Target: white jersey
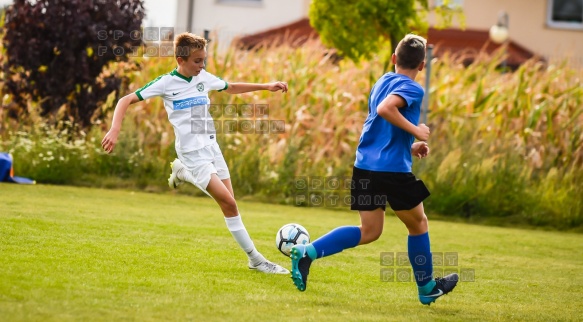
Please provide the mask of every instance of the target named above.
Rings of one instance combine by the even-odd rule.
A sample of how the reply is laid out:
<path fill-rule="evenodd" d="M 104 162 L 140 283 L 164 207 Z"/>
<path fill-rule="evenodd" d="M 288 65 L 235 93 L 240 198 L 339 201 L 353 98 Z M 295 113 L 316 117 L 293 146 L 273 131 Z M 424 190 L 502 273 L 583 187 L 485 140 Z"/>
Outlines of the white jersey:
<path fill-rule="evenodd" d="M 158 96 L 163 98 L 164 106 L 168 114 L 168 118 L 175 131 L 175 147 L 178 152 L 189 152 L 203 148 L 216 142 L 216 133 L 213 122 L 208 110 L 210 103 L 208 92 L 212 90 L 225 90 L 228 86 L 227 82 L 203 70 L 196 76 L 188 78 L 182 75 L 176 69 L 171 72 L 160 76 L 135 92 L 140 100 Z"/>

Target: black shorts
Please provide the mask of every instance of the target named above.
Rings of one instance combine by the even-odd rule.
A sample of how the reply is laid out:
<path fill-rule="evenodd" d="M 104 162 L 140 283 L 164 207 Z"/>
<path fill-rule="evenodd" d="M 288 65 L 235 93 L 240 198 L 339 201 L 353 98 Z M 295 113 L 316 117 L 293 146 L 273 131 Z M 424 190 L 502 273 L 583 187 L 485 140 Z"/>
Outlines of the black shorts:
<path fill-rule="evenodd" d="M 430 195 L 430 193 L 422 181 L 416 178 L 413 173 L 387 172 L 371 171 L 361 169 L 354 167 L 351 185 L 351 209 L 369 211 L 381 208 L 385 211 L 387 202 L 394 211 L 405 210 L 409 210 L 414 208 Z"/>

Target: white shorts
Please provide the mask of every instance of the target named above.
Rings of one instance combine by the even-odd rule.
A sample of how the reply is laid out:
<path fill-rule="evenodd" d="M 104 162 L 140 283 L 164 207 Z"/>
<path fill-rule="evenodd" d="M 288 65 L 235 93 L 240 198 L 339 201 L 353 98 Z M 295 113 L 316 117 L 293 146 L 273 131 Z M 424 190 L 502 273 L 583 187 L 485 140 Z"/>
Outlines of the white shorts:
<path fill-rule="evenodd" d="M 194 151 L 183 153 L 177 151 L 178 158 L 187 170 L 191 171 L 194 179 L 192 183 L 206 193 L 206 189 L 210 181 L 212 173 L 216 173 L 220 180 L 230 179 L 230 174 L 228 168 L 221 151 L 218 143 L 214 142 L 214 143 L 203 148 Z"/>

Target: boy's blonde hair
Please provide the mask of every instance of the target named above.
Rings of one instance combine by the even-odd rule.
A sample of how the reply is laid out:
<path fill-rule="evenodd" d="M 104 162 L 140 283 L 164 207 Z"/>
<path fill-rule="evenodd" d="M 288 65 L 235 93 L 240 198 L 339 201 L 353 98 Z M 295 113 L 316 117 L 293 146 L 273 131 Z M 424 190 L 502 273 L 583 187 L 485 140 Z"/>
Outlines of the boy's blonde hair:
<path fill-rule="evenodd" d="M 174 52 L 176 58 L 181 57 L 184 59 L 188 59 L 188 58 L 192 52 L 198 50 L 205 49 L 207 44 L 207 40 L 202 37 L 188 32 L 184 32 L 176 36 L 174 42 Z"/>
<path fill-rule="evenodd" d="M 400 41 L 396 49 L 396 63 L 398 67 L 405 69 L 417 69 L 421 63 L 425 60 L 426 46 L 427 40 L 420 36 L 412 34 L 408 34 Z"/>

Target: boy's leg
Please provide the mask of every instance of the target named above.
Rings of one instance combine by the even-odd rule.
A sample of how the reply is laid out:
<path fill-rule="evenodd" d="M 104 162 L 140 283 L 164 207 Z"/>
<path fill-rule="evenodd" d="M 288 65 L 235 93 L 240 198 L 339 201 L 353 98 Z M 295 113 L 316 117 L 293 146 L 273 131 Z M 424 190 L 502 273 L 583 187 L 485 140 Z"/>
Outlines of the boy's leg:
<path fill-rule="evenodd" d="M 408 253 L 410 262 L 413 268 L 415 279 L 421 294 L 424 287 L 429 283 L 427 287 L 429 292 L 433 288 L 434 284 L 432 280 L 433 271 L 432 256 L 430 249 L 430 242 L 428 232 L 428 225 L 427 218 L 424 212 L 423 204 L 422 203 L 409 210 L 401 210 L 395 211 L 396 216 L 405 224 L 409 232 L 408 239 Z"/>
<path fill-rule="evenodd" d="M 382 233 L 384 222 L 384 210 L 379 208 L 371 211 L 359 211 L 361 222 L 361 226 L 347 226 L 339 227 L 322 236 L 310 244 L 294 246 L 291 251 L 292 267 L 292 278 L 297 288 L 301 291 L 305 291 L 307 284 L 307 279 L 312 261 L 318 258 L 324 257 L 336 254 L 346 249 L 369 243 L 378 239 Z"/>
<path fill-rule="evenodd" d="M 236 202 L 233 196 L 232 187 L 231 189 L 223 182 L 226 180 L 220 180 L 217 174 L 213 173 L 206 189 L 219 205 L 224 215 L 227 226 L 234 238 L 247 255 L 249 259 L 249 268 L 267 273 L 282 274 L 289 274 L 288 270 L 276 264 L 270 262 L 264 258 L 262 254 L 257 251 L 243 223 L 239 214 Z M 230 180 L 227 182 L 230 184 Z"/>
<path fill-rule="evenodd" d="M 307 255 L 311 255 L 312 260 L 336 254 L 346 249 L 355 247 L 359 245 L 367 244 L 378 239 L 382 233 L 384 222 L 384 210 L 380 208 L 369 211 L 359 211 L 361 222 L 361 226 L 344 226 L 336 228 L 306 246 Z"/>
<path fill-rule="evenodd" d="M 296 245 L 292 247 L 290 256 L 292 268 L 292 279 L 298 290 L 305 291 L 307 284 L 307 279 L 312 261 L 318 258 L 332 255 L 340 252 L 346 249 L 356 247 L 359 243 L 361 239 L 361 229 L 357 226 L 342 226 L 331 231 L 309 244 L 303 245 Z"/>
<path fill-rule="evenodd" d="M 336 228 L 308 245 L 298 245 L 293 247 L 291 251 L 292 267 L 292 278 L 296 287 L 303 292 L 306 288 L 310 265 L 312 261 L 318 258 L 332 255 L 340 252 L 346 249 L 356 247 L 357 245 L 369 243 L 377 239 L 382 232 L 384 221 L 384 212 L 386 205 L 386 197 L 384 191 L 379 188 L 378 182 L 379 176 L 371 171 L 363 170 L 354 167 L 351 185 L 351 209 L 359 211 L 361 219 L 361 226 L 345 226 Z"/>
<path fill-rule="evenodd" d="M 385 210 L 380 208 L 370 211 L 359 211 L 361 219 L 361 239 L 358 245 L 362 245 L 370 243 L 376 240 L 381 236 L 384 226 Z"/>
<path fill-rule="evenodd" d="M 213 157 L 211 152 L 206 149 L 188 154 L 178 155 L 183 159 L 195 170 L 187 169 L 179 158 L 172 162 L 172 173 L 169 180 L 169 185 L 175 189 L 182 182 L 187 182 L 191 183 L 213 198 L 218 204 L 224 215 L 227 226 L 234 238 L 240 246 L 246 253 L 249 259 L 249 268 L 258 270 L 267 273 L 286 274 L 290 272 L 287 269 L 266 260 L 255 248 L 242 222 L 233 193 L 232 186 L 228 177 L 228 171 L 222 168 L 217 171 L 213 164 Z M 219 179 L 217 172 L 226 177 L 224 180 Z"/>
<path fill-rule="evenodd" d="M 430 248 L 430 241 L 428 231 L 428 223 L 422 203 L 409 210 L 401 210 L 395 211 L 396 216 L 406 225 L 409 232 L 408 243 L 408 253 L 418 288 L 419 296 L 420 301 L 424 304 L 429 304 L 435 301 L 439 297 L 450 292 L 456 286 L 458 278 L 457 274 L 451 274 L 443 278 L 433 279 L 433 271 L 432 256 Z"/>
<path fill-rule="evenodd" d="M 289 274 L 288 270 L 265 259 L 254 246 L 252 241 L 246 229 L 245 228 L 240 215 L 237 210 L 237 215 L 230 217 L 225 216 L 225 221 L 230 232 L 249 257 L 249 268 L 267 273 L 284 274 Z M 233 202 L 235 202 L 234 196 L 234 192 L 230 178 L 230 173 L 219 146 L 215 143 L 210 149 L 212 150 L 213 158 L 212 163 L 216 171 L 216 175 L 222 184 L 229 192 Z"/>
<path fill-rule="evenodd" d="M 218 177 L 216 173 L 212 173 L 209 181 L 206 187 L 206 191 L 213 197 L 218 204 L 226 218 L 239 216 L 239 213 L 236 202 L 231 192 L 225 185 Z"/>
<path fill-rule="evenodd" d="M 225 186 L 229 191 L 234 198 L 234 192 L 230 178 L 227 179 L 221 179 L 221 180 Z"/>

